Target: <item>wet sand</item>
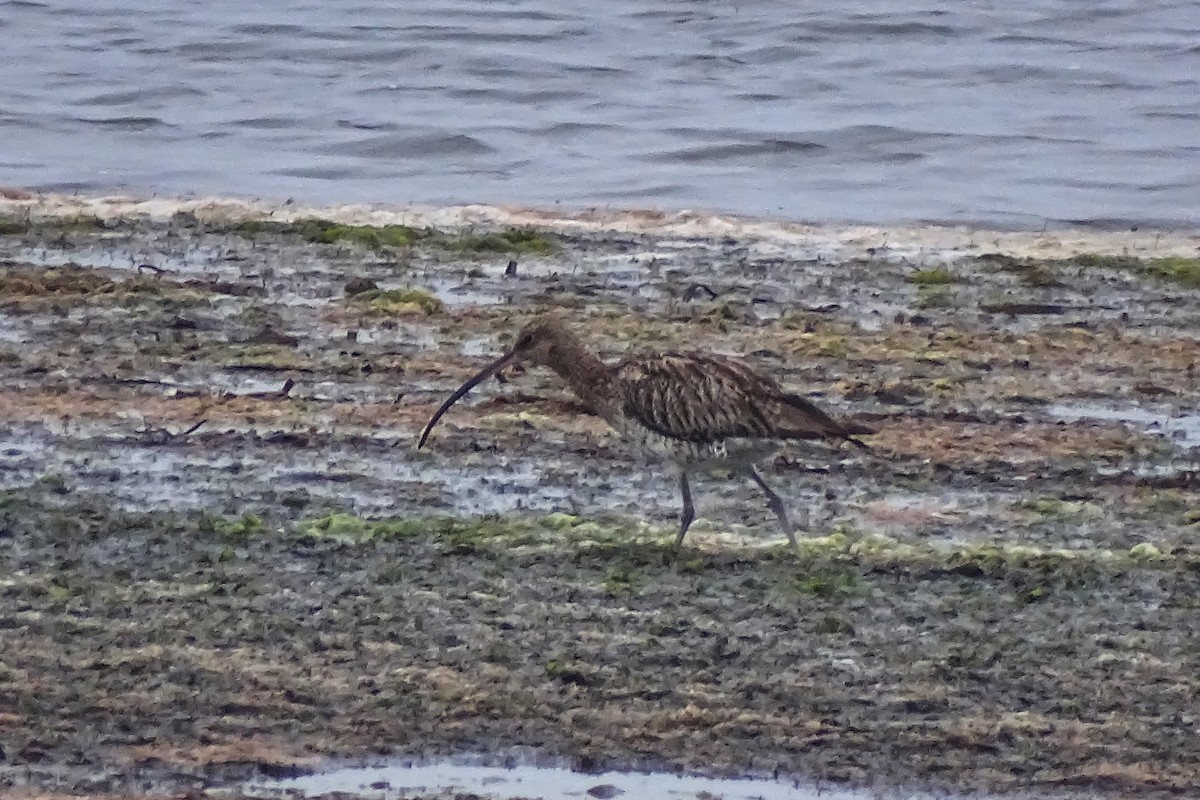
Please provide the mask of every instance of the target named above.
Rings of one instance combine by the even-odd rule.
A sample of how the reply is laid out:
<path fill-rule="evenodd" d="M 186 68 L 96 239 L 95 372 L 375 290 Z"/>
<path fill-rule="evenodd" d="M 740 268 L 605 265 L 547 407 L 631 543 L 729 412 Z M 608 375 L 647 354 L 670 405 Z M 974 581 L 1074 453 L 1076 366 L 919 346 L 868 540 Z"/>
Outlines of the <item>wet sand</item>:
<path fill-rule="evenodd" d="M 697 215 L 594 214 L 573 218 L 516 209 L 407 210 L 266 208 L 236 201 L 155 202 L 14 196 L 0 202 L 0 559 L 0 788 L 30 794 L 235 793 L 248 779 L 313 770 L 332 760 L 523 754 L 586 769 L 669 769 L 707 775 L 777 775 L 853 786 L 1151 796 L 1200 790 L 1198 607 L 1200 592 L 1200 412 L 1196 396 L 1200 287 L 1193 234 L 834 229 Z M 831 410 L 876 424 L 875 457 L 807 446 L 779 457 L 769 475 L 789 504 L 813 510 L 803 556 L 792 555 L 750 486 L 714 478 L 696 486 L 699 520 L 680 559 L 671 561 L 675 477 L 641 464 L 546 373 L 515 371 L 453 410 L 424 452 L 410 447 L 428 414 L 453 387 L 498 351 L 531 310 L 567 307 L 606 358 L 639 348 L 686 347 L 744 354 Z M 381 244 L 378 231 L 286 227 L 306 218 L 421 228 L 410 245 Z M 538 233 L 495 237 L 516 224 Z"/>

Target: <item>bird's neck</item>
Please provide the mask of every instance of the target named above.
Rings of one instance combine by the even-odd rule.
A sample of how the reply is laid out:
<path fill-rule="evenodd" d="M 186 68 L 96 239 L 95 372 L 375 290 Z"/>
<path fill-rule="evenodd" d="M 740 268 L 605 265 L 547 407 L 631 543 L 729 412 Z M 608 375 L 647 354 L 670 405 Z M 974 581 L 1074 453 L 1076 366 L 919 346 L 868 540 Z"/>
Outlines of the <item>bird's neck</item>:
<path fill-rule="evenodd" d="M 576 340 L 556 342 L 552 361 L 548 366 L 563 379 L 578 398 L 588 404 L 602 416 L 609 417 L 606 400 L 608 396 L 607 386 L 610 380 L 611 368 L 596 355 Z"/>

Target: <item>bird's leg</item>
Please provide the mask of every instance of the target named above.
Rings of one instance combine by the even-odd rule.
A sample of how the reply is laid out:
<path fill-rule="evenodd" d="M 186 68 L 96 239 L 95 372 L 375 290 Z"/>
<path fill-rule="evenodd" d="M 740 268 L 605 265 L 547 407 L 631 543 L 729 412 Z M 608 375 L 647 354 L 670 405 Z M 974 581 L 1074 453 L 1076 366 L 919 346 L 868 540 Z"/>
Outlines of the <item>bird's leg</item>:
<path fill-rule="evenodd" d="M 682 507 L 680 521 L 680 527 L 675 544 L 676 548 L 680 547 L 689 528 L 694 518 L 694 509 L 690 487 L 686 470 L 680 470 L 680 487 L 682 499 Z"/>
<path fill-rule="evenodd" d="M 791 547 L 795 550 L 799 550 L 793 527 L 788 517 L 782 500 L 766 482 L 755 466 L 751 465 L 747 471 L 748 477 L 762 490 L 766 497 L 768 507 L 777 517 Z"/>

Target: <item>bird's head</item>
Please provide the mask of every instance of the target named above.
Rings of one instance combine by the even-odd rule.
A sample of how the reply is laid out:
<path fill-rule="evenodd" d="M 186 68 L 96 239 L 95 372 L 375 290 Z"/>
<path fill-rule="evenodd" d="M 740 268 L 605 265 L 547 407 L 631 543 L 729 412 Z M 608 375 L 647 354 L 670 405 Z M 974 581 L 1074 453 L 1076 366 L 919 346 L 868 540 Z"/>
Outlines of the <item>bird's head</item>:
<path fill-rule="evenodd" d="M 538 365 L 552 365 L 555 361 L 560 345 L 573 337 L 564 320 L 555 315 L 548 314 L 536 318 L 520 329 L 510 349 L 485 367 L 459 387 L 430 418 L 417 442 L 418 449 L 423 446 L 435 425 L 451 406 L 477 385 L 507 366 L 523 363 Z"/>
<path fill-rule="evenodd" d="M 542 366 L 549 365 L 555 360 L 556 350 L 561 343 L 573 336 L 562 319 L 551 314 L 537 318 L 525 325 L 517 334 L 511 349 L 500 360 L 508 364 L 525 363 Z"/>

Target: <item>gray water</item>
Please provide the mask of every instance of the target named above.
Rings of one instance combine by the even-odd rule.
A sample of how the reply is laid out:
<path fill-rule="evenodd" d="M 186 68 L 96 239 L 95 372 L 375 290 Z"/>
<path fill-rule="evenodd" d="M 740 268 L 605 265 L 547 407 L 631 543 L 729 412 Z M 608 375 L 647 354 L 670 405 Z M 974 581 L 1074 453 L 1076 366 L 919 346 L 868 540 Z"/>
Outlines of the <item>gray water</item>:
<path fill-rule="evenodd" d="M 1190 0 L 998 0 L 991 2 L 780 3 L 775 0 L 553 0 L 436 0 L 417 4 L 375 0 L 163 2 L 159 0 L 0 0 L 0 183 L 59 190 L 227 194 L 320 202 L 520 203 L 532 205 L 697 208 L 821 221 L 901 222 L 931 220 L 1032 227 L 1063 221 L 1114 226 L 1200 222 L 1200 4 Z"/>

